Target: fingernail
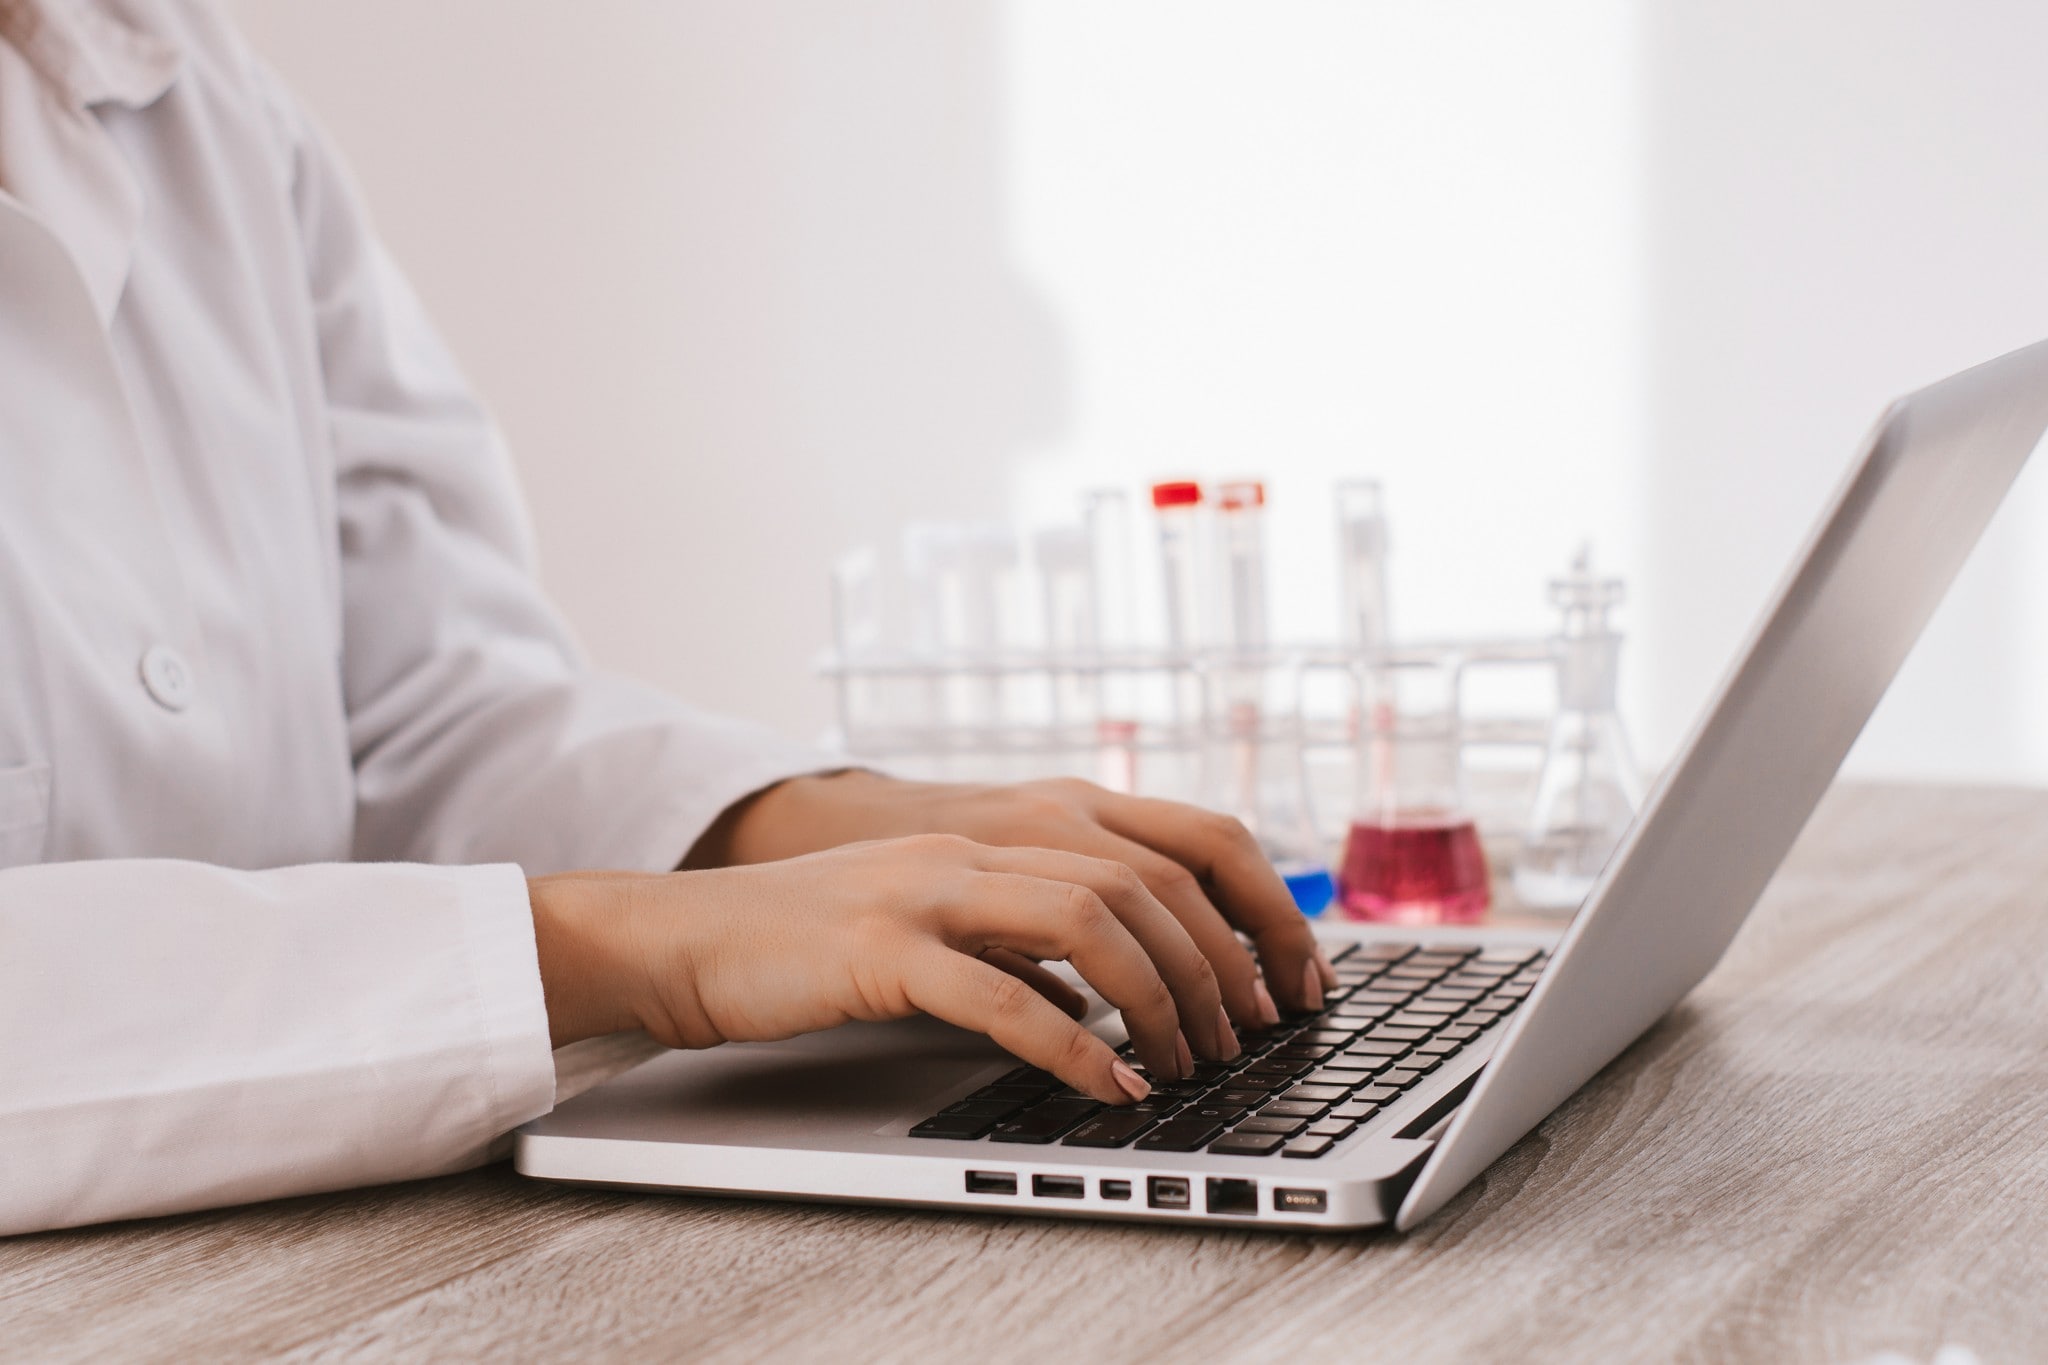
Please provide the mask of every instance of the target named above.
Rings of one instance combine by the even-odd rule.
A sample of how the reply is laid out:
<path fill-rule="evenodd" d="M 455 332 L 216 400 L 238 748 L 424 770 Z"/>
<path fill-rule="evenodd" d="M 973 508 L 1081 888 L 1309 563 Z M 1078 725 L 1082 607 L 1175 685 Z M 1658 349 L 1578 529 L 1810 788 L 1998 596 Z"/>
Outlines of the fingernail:
<path fill-rule="evenodd" d="M 1193 1057 L 1187 1040 L 1182 1033 L 1176 1032 L 1176 1045 L 1179 1068 L 1179 1079 L 1185 1079 L 1192 1076 L 1194 1068 Z"/>
<path fill-rule="evenodd" d="M 1219 1004 L 1217 1035 L 1218 1060 L 1229 1061 L 1240 1055 L 1242 1050 L 1228 1017 L 1227 1011 Z"/>
<path fill-rule="evenodd" d="M 1304 965 L 1304 994 L 1307 1006 L 1312 1011 L 1318 1011 L 1323 1008 L 1325 999 L 1322 979 L 1315 963 L 1311 961 Z"/>
<path fill-rule="evenodd" d="M 1150 1085 L 1130 1067 L 1119 1060 L 1113 1062 L 1112 1073 L 1117 1085 L 1135 1102 L 1145 1100 L 1151 1092 Z"/>
<path fill-rule="evenodd" d="M 1277 1025 L 1280 1020 L 1279 1012 L 1263 979 L 1255 978 L 1253 988 L 1257 1010 L 1257 1020 L 1261 1026 L 1270 1028 Z"/>
<path fill-rule="evenodd" d="M 1326 989 L 1333 987 L 1337 984 L 1337 978 L 1334 967 L 1323 950 L 1319 947 L 1314 953 L 1314 961 L 1320 973 L 1322 983 Z"/>

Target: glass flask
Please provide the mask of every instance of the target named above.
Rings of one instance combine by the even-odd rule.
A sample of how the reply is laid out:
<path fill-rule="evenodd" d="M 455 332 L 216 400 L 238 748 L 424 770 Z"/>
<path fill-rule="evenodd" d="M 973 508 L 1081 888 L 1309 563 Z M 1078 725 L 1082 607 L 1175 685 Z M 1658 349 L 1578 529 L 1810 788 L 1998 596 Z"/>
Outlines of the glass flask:
<path fill-rule="evenodd" d="M 1462 787 L 1457 660 L 1448 659 L 1367 665 L 1361 670 L 1362 709 L 1357 792 L 1337 882 L 1338 904 L 1347 918 L 1408 924 L 1470 923 L 1483 918 L 1492 901 L 1487 862 Z"/>
<path fill-rule="evenodd" d="M 1627 831 L 1643 798 L 1642 783 L 1616 709 L 1617 670 L 1621 637 L 1611 626 L 1610 614 L 1623 598 L 1622 580 L 1595 573 L 1589 547 L 1581 550 L 1567 576 L 1551 583 L 1551 597 L 1562 613 L 1562 630 L 1554 639 L 1559 671 L 1559 707 L 1551 726 L 1534 803 L 1512 877 L 1516 898 L 1529 909 L 1569 912 L 1582 902 Z"/>

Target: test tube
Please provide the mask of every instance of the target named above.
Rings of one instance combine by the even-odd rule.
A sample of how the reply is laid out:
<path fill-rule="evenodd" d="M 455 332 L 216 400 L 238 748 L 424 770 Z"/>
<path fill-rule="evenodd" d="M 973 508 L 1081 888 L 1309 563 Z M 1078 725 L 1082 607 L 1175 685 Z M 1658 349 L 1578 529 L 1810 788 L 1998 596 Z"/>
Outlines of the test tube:
<path fill-rule="evenodd" d="M 1085 525 L 1045 527 L 1034 534 L 1034 554 L 1040 583 L 1044 646 L 1053 661 L 1051 707 L 1056 724 L 1088 718 L 1096 711 L 1095 695 L 1099 678 L 1093 671 L 1098 648 L 1097 598 L 1091 538 Z"/>
<path fill-rule="evenodd" d="M 1083 519 L 1089 539 L 1094 590 L 1097 643 L 1105 650 L 1128 650 L 1135 645 L 1130 513 L 1125 492 L 1115 487 L 1090 490 L 1083 497 Z"/>
<path fill-rule="evenodd" d="M 1386 570 L 1388 536 L 1382 486 L 1378 480 L 1362 479 L 1340 482 L 1335 489 L 1342 596 L 1342 640 L 1358 653 L 1371 654 L 1383 650 L 1390 640 Z"/>
<path fill-rule="evenodd" d="M 1190 480 L 1155 483 L 1150 492 L 1156 516 L 1161 556 L 1161 587 L 1164 607 L 1166 644 L 1177 653 L 1194 650 L 1201 641 L 1198 588 L 1199 545 L 1196 534 L 1204 495 L 1199 484 Z"/>
<path fill-rule="evenodd" d="M 1100 670 L 1096 678 L 1096 781 L 1106 789 L 1135 795 L 1140 785 L 1137 682 L 1125 657 L 1138 645 L 1135 618 L 1131 510 L 1124 489 L 1098 488 L 1083 494 L 1083 517 L 1088 536 L 1095 597 L 1096 663 Z"/>
<path fill-rule="evenodd" d="M 1223 618 L 1228 634 L 1227 645 L 1237 654 L 1254 655 L 1264 651 L 1268 643 L 1264 529 L 1265 490 L 1261 482 L 1247 480 L 1224 483 L 1218 490 L 1217 538 L 1223 574 Z"/>

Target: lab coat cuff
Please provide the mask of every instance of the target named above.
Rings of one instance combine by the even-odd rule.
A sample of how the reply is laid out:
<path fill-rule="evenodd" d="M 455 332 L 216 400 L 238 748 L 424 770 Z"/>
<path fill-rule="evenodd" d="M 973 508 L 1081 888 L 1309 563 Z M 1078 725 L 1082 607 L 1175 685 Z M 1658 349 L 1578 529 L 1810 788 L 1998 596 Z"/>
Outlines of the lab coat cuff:
<path fill-rule="evenodd" d="M 486 865 L 463 870 L 462 918 L 469 951 L 479 1050 L 485 1059 L 492 1131 L 502 1133 L 551 1110 L 555 1096 L 555 1071 L 528 887 L 523 871 L 515 865 Z"/>

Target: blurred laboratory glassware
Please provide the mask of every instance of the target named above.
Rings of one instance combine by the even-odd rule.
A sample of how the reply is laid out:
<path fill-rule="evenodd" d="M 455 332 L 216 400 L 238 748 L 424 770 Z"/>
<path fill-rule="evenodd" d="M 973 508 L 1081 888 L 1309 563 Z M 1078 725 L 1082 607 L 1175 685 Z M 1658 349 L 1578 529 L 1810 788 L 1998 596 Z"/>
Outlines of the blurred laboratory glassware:
<path fill-rule="evenodd" d="M 1016 628 L 1005 609 L 1019 557 L 1017 534 L 1005 525 L 973 523 L 919 523 L 905 529 L 904 561 L 914 601 L 913 648 L 948 667 L 934 670 L 927 688 L 932 720 L 942 727 L 945 748 L 955 755 L 946 770 L 964 778 L 1002 776 L 998 767 L 973 756 L 986 750 L 991 735 L 1004 721 L 1004 677 L 991 666 L 1004 643 L 1015 638 Z"/>
<path fill-rule="evenodd" d="M 1363 653 L 1385 649 L 1391 641 L 1387 580 L 1388 531 L 1382 484 L 1376 479 L 1357 479 L 1338 482 L 1334 491 L 1337 519 L 1343 643 Z"/>
<path fill-rule="evenodd" d="M 1050 670 L 1050 708 L 1053 725 L 1062 729 L 1079 724 L 1092 725 L 1098 713 L 1097 696 L 1100 684 L 1096 576 L 1090 533 L 1083 524 L 1043 527 L 1033 534 L 1034 557 L 1039 581 L 1042 618 L 1042 640 Z"/>
<path fill-rule="evenodd" d="M 1552 720 L 1537 789 L 1512 881 L 1521 904 L 1537 910 L 1573 911 L 1579 906 L 1627 831 L 1643 798 L 1642 782 L 1616 708 L 1620 636 L 1609 616 L 1624 597 L 1622 580 L 1595 572 L 1590 545 L 1580 549 L 1568 575 L 1551 583 L 1551 598 L 1562 614 L 1561 631 L 1552 641 L 1557 653 L 1559 704 Z"/>
<path fill-rule="evenodd" d="M 1151 754 L 1145 780 L 1149 795 L 1199 803 L 1205 795 L 1204 699 L 1202 682 L 1195 668 L 1199 651 L 1207 644 L 1201 528 L 1204 518 L 1204 493 L 1194 481 L 1170 481 L 1154 484 L 1150 490 L 1159 548 L 1161 604 L 1164 642 L 1172 667 L 1152 680 L 1164 686 L 1167 721 L 1163 743 Z"/>
<path fill-rule="evenodd" d="M 1160 553 L 1164 638 L 1169 651 L 1186 652 L 1195 650 L 1205 643 L 1201 620 L 1199 525 L 1204 495 L 1199 484 L 1192 481 L 1158 482 L 1151 489 Z"/>
<path fill-rule="evenodd" d="M 1465 923 L 1481 919 L 1492 902 L 1488 869 L 1473 817 L 1465 805 L 1462 782 L 1458 659 L 1450 657 L 1440 660 L 1360 665 L 1363 729 L 1358 766 L 1359 786 L 1338 879 L 1338 903 L 1348 918 L 1411 924 Z"/>
<path fill-rule="evenodd" d="M 1137 678 L 1126 665 L 1139 644 L 1136 620 L 1132 512 L 1127 494 L 1120 488 L 1095 488 L 1083 494 L 1083 522 L 1089 537 L 1096 602 L 1095 620 L 1100 669 L 1097 679 L 1096 781 L 1107 788 L 1129 794 L 1139 790 L 1139 691 Z"/>
<path fill-rule="evenodd" d="M 1219 619 L 1222 625 L 1223 646 L 1241 654 L 1257 654 L 1269 645 L 1267 619 L 1265 521 L 1265 488 L 1259 481 L 1242 480 L 1221 483 L 1216 496 L 1217 511 L 1213 519 L 1217 548 L 1214 560 L 1221 570 Z"/>
<path fill-rule="evenodd" d="M 1098 645 L 1107 650 L 1131 650 L 1136 644 L 1131 514 L 1125 491 L 1117 488 L 1096 488 L 1083 494 L 1083 522 L 1089 537 L 1095 595 L 1095 619 Z"/>

